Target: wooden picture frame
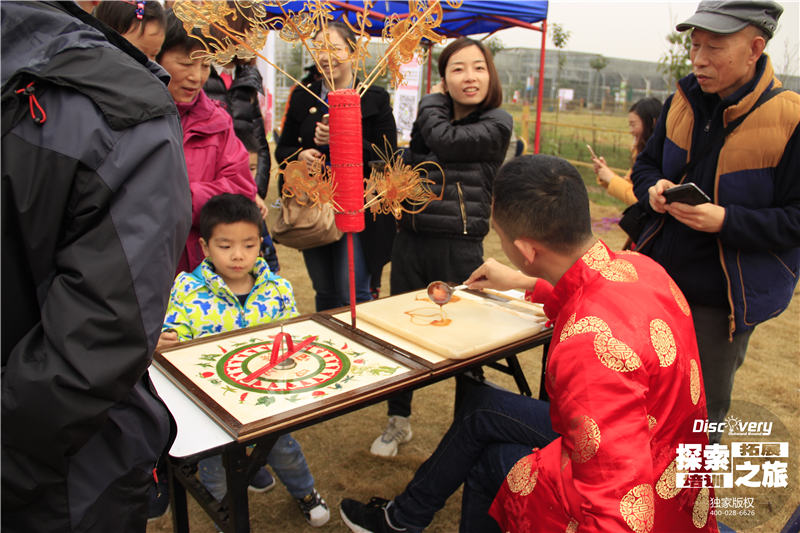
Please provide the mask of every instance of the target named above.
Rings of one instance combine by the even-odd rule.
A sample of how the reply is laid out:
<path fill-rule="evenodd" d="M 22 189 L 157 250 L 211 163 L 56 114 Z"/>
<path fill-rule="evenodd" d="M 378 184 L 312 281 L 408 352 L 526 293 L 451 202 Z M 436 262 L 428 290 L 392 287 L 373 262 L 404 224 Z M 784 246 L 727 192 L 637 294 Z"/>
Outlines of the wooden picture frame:
<path fill-rule="evenodd" d="M 242 329 L 192 340 L 154 354 L 154 363 L 167 377 L 225 430 L 240 442 L 327 416 L 370 398 L 385 396 L 425 379 L 431 374 L 428 368 L 375 340 L 334 324 L 325 317 L 311 315 L 260 326 Z M 255 377 L 258 368 L 268 361 L 274 339 L 281 332 L 292 334 L 296 344 L 311 335 L 318 338 L 291 359 L 295 366 L 287 369 L 272 369 Z"/>

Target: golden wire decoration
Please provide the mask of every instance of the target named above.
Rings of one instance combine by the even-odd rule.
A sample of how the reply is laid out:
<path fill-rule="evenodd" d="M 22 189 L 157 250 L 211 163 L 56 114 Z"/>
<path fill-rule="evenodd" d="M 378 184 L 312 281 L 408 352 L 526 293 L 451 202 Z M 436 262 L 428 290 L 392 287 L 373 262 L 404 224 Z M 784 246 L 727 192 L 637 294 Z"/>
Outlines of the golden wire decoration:
<path fill-rule="evenodd" d="M 413 167 L 403 162 L 401 149 L 392 153 L 390 144 L 384 139 L 385 151 L 381 151 L 374 143 L 372 147 L 384 163 L 382 167 L 377 168 L 373 167 L 369 178 L 365 182 L 365 197 L 369 199 L 364 206 L 364 210 L 369 209 L 374 217 L 380 214 L 391 214 L 397 219 L 401 218 L 403 212 L 410 214 L 421 213 L 433 200 L 442 200 L 444 188 L 444 170 L 436 163 L 431 161 L 423 162 Z M 430 186 L 436 183 L 428 177 L 428 171 L 424 165 L 434 165 L 442 174 L 441 192 L 437 195 L 433 192 Z"/>
<path fill-rule="evenodd" d="M 311 55 L 317 68 L 331 90 L 335 90 L 331 55 L 339 62 L 353 63 L 353 84 L 366 67 L 370 37 L 367 29 L 373 26 L 369 16 L 374 0 L 365 0 L 362 11 L 357 12 L 355 25 L 344 16 L 343 21 L 355 33 L 356 41 L 348 41 L 350 50 L 342 50 L 331 44 L 327 24 L 333 20 L 333 5 L 327 0 L 307 0 L 299 11 L 287 9 L 287 0 L 177 0 L 173 7 L 176 16 L 181 20 L 187 33 L 201 43 L 203 48 L 192 52 L 191 57 L 226 64 L 236 57 L 247 59 L 258 57 L 290 79 L 326 107 L 327 103 L 302 83 L 262 54 L 269 32 L 274 31 L 279 38 L 294 45 L 301 44 Z M 441 25 L 444 15 L 441 0 L 409 0 L 409 14 L 403 17 L 393 14 L 386 19 L 382 36 L 388 47 L 373 69 L 363 77 L 356 89 L 361 97 L 383 73 L 389 72 L 392 86 L 396 88 L 404 82 L 400 68 L 417 54 L 422 59 L 426 54 L 422 39 L 440 44 L 445 38 L 434 31 Z M 438 195 L 433 192 L 426 165 L 434 165 L 444 175 L 442 168 L 434 162 L 426 162 L 412 167 L 404 163 L 399 151 L 393 153 L 386 142 L 385 153 L 373 146 L 384 163 L 383 170 L 373 169 L 366 183 L 365 193 L 368 200 L 363 207 L 374 214 L 390 214 L 399 219 L 403 213 L 419 213 L 433 201 L 442 199 L 444 186 Z M 336 184 L 324 158 L 319 158 L 310 167 L 301 161 L 284 162 L 284 168 L 277 171 L 285 178 L 282 193 L 285 197 L 295 197 L 301 205 L 323 206 L 330 203 L 338 211 L 342 211 L 333 199 Z M 463 0 L 444 0 L 454 10 L 461 6 Z M 277 7 L 282 14 L 274 16 L 267 12 L 266 7 Z"/>
<path fill-rule="evenodd" d="M 396 88 L 404 82 L 400 68 L 417 54 L 424 58 L 425 51 L 421 39 L 427 39 L 434 43 L 441 43 L 444 37 L 434 31 L 442 24 L 444 13 L 441 0 L 409 0 L 409 14 L 403 17 L 393 14 L 387 18 L 382 37 L 389 46 L 372 70 L 366 74 L 366 58 L 370 55 L 367 49 L 370 38 L 367 29 L 373 25 L 368 16 L 374 4 L 374 0 L 365 0 L 362 10 L 356 13 L 356 25 L 344 17 L 344 21 L 356 35 L 356 42 L 348 42 L 353 51 L 338 50 L 331 44 L 327 32 L 328 22 L 334 20 L 332 4 L 326 0 L 307 0 L 299 11 L 287 9 L 285 0 L 230 0 L 226 1 L 204 0 L 177 0 L 173 7 L 176 16 L 182 21 L 188 34 L 200 41 L 204 49 L 192 52 L 192 58 L 200 58 L 226 64 L 235 58 L 250 59 L 257 56 L 306 90 L 311 91 L 283 69 L 262 55 L 260 51 L 265 45 L 268 32 L 275 31 L 279 38 L 289 43 L 300 44 L 309 52 L 317 67 L 331 89 L 335 90 L 330 61 L 327 70 L 322 67 L 320 59 L 324 53 L 336 55 L 339 61 L 352 63 L 354 67 L 354 83 L 360 71 L 365 74 L 358 88 L 360 96 L 382 75 L 389 70 L 392 86 Z M 267 12 L 266 7 L 278 7 L 282 13 L 274 17 Z M 444 0 L 452 8 L 459 8 L 463 0 Z M 321 33 L 322 37 L 316 42 L 311 38 Z M 328 105 L 317 96 L 313 95 L 323 104 Z M 192 34 L 197 29 L 200 35 Z"/>
<path fill-rule="evenodd" d="M 295 160 L 287 163 L 283 169 L 278 169 L 278 175 L 283 178 L 282 196 L 286 198 L 296 197 L 297 203 L 303 206 L 309 206 L 321 208 L 325 205 L 330 204 L 338 211 L 342 210 L 333 198 L 336 188 L 336 184 L 329 168 L 325 163 L 325 155 L 312 162 L 310 169 L 304 161 Z"/>

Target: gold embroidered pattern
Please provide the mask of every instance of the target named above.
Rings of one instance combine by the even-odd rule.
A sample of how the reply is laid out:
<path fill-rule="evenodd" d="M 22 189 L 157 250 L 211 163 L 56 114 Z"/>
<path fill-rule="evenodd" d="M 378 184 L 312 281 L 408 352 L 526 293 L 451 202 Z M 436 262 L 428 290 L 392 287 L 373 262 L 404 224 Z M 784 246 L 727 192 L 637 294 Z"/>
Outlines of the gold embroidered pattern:
<path fill-rule="evenodd" d="M 579 524 L 578 521 L 573 518 L 571 518 L 566 528 L 565 533 L 577 533 Z"/>
<path fill-rule="evenodd" d="M 682 292 L 675 282 L 671 278 L 669 281 L 669 287 L 680 309 L 686 316 L 690 316 L 690 308 L 686 299 Z"/>
<path fill-rule="evenodd" d="M 692 512 L 692 518 L 694 526 L 699 529 L 704 527 L 707 521 L 709 510 L 709 492 L 708 488 L 703 488 L 699 491 L 695 501 Z"/>
<path fill-rule="evenodd" d="M 608 368 L 620 372 L 629 372 L 638 369 L 641 365 L 641 359 L 632 349 L 622 342 L 604 333 L 599 333 L 595 336 L 594 343 L 595 352 L 601 363 Z"/>
<path fill-rule="evenodd" d="M 594 270 L 599 271 L 603 269 L 610 261 L 610 257 L 607 248 L 598 240 L 581 258 L 588 267 Z"/>
<path fill-rule="evenodd" d="M 564 325 L 561 331 L 559 341 L 562 342 L 567 338 L 572 335 L 572 329 L 574 325 L 576 316 L 574 312 L 567 320 Z"/>
<path fill-rule="evenodd" d="M 676 460 L 673 460 L 668 466 L 659 478 L 655 486 L 656 492 L 661 498 L 666 500 L 674 497 L 682 490 L 676 486 Z"/>
<path fill-rule="evenodd" d="M 582 333 L 591 332 L 601 333 L 612 336 L 611 330 L 605 321 L 598 317 L 592 316 L 587 316 L 577 321 L 572 327 L 571 335 L 582 334 Z"/>
<path fill-rule="evenodd" d="M 676 356 L 676 345 L 674 337 L 668 324 L 664 321 L 660 319 L 654 319 L 650 324 L 650 334 L 651 342 L 659 359 L 660 366 L 667 367 L 674 363 Z"/>
<path fill-rule="evenodd" d="M 647 416 L 648 420 L 648 428 L 651 433 L 654 430 L 657 425 L 657 421 L 654 416 L 649 415 Z"/>
<path fill-rule="evenodd" d="M 562 472 L 565 469 L 569 463 L 570 460 L 569 455 L 566 449 L 562 446 L 561 455 L 560 468 Z"/>
<path fill-rule="evenodd" d="M 696 361 L 691 359 L 690 364 L 690 388 L 691 400 L 693 405 L 697 405 L 700 397 L 700 380 L 699 369 Z"/>
<path fill-rule="evenodd" d="M 509 488 L 512 492 L 521 496 L 526 496 L 533 492 L 535 487 L 538 475 L 538 470 L 532 470 L 532 456 L 526 456 L 519 460 L 508 473 L 506 478 Z"/>
<path fill-rule="evenodd" d="M 574 448 L 571 455 L 572 460 L 578 463 L 584 463 L 591 459 L 597 452 L 600 446 L 601 436 L 599 428 L 594 420 L 588 416 L 584 415 L 581 417 L 577 417 L 572 420 L 571 427 L 574 439 Z"/>
<path fill-rule="evenodd" d="M 646 533 L 652 530 L 654 523 L 654 499 L 652 487 L 648 484 L 641 484 L 632 488 L 620 501 L 620 512 L 623 518 L 632 531 L 639 533 Z"/>
<path fill-rule="evenodd" d="M 638 281 L 638 274 L 633 264 L 628 261 L 620 259 L 614 259 L 603 268 L 600 270 L 600 274 L 606 279 L 610 281 L 631 283 Z"/>
<path fill-rule="evenodd" d="M 638 275 L 634 266 L 628 261 L 621 259 L 611 259 L 607 249 L 598 240 L 581 258 L 587 266 L 593 270 L 598 271 L 602 276 L 610 281 L 623 282 L 634 282 L 638 280 Z"/>

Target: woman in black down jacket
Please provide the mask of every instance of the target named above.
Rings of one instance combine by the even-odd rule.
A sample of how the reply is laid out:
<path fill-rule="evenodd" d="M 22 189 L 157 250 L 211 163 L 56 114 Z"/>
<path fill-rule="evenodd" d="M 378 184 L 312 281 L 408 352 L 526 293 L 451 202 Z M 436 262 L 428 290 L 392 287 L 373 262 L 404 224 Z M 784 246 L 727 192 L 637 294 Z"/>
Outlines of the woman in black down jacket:
<path fill-rule="evenodd" d="M 291 94 L 281 136 L 275 151 L 277 162 L 299 159 L 309 163 L 324 154 L 329 165 L 328 128 L 322 120 L 328 108 L 302 88 L 295 87 Z M 364 232 L 354 234 L 354 252 L 356 287 L 356 300 L 360 302 L 372 299 L 370 288 L 379 287 L 382 268 L 389 260 L 396 228 L 394 218 L 388 215 L 380 215 L 374 220 L 372 214 L 366 214 Z M 341 239 L 331 244 L 303 250 L 303 255 L 315 292 L 316 311 L 349 305 L 349 288 L 346 239 Z M 384 150 L 384 139 L 388 141 L 392 151 L 396 149 L 396 126 L 387 91 L 372 85 L 361 98 L 364 176 L 370 175 L 368 162 L 379 158 L 372 148 L 372 143 Z M 351 63 L 331 58 L 335 88 L 353 87 L 352 78 L 355 74 Z M 333 46 L 349 47 L 348 42 L 355 42 L 355 36 L 345 24 L 331 21 L 328 25 L 329 38 Z M 325 100 L 329 91 L 325 81 L 319 80 L 308 85 L 310 90 Z M 323 71 L 328 76 L 329 69 L 325 53 L 320 60 Z"/>
<path fill-rule="evenodd" d="M 499 108 L 502 102 L 502 89 L 490 52 L 478 41 L 461 37 L 448 45 L 439 57 L 438 68 L 442 82 L 435 92 L 421 99 L 418 115 L 413 127 L 409 153 L 406 157 L 413 166 L 424 161 L 436 161 L 444 170 L 444 175 L 428 166 L 429 178 L 434 181 L 433 192 L 440 193 L 444 182 L 443 200 L 432 202 L 422 213 L 403 216 L 392 250 L 391 293 L 396 294 L 424 288 L 434 280 L 462 282 L 483 262 L 483 239 L 490 228 L 491 192 L 494 175 L 502 163 L 508 146 L 513 125 L 512 116 Z M 383 434 L 372 443 L 371 452 L 376 455 L 391 456 L 396 454 L 399 443 L 409 442 L 412 434 L 409 422 L 412 395 L 409 391 L 389 400 L 389 423 Z"/>

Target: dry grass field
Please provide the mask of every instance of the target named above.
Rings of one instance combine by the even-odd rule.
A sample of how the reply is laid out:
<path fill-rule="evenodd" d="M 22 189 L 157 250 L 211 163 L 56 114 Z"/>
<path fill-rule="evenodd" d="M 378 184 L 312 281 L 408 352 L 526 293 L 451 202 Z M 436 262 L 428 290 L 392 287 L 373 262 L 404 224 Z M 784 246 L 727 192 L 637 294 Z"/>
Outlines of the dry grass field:
<path fill-rule="evenodd" d="M 419 464 L 428 457 L 449 425 L 454 395 L 454 380 L 447 380 L 418 391 L 415 395 L 412 420 L 414 437 L 395 458 L 383 459 L 371 456 L 368 451 L 370 444 L 383 428 L 386 417 L 384 404 L 375 405 L 299 431 L 293 434 L 302 445 L 319 490 L 329 503 L 332 516 L 329 524 L 319 529 L 308 526 L 285 489 L 280 485 L 267 494 L 250 494 L 251 526 L 253 532 L 336 532 L 347 531 L 338 514 L 338 505 L 342 498 L 349 497 L 365 500 L 374 495 L 390 497 L 402 490 Z M 780 316 L 760 326 L 753 335 L 745 362 L 737 375 L 733 397 L 762 405 L 779 417 L 791 429 L 794 444 L 800 442 L 799 412 L 800 374 L 798 367 L 800 360 L 800 300 L 796 291 L 791 307 Z M 301 313 L 314 312 L 313 294 L 300 252 L 280 246 L 278 250 L 282 275 L 292 282 Z M 783 508 L 774 510 L 774 517 L 765 524 L 748 531 L 768 533 L 777 532 L 800 501 L 797 462 L 791 466 L 790 488 L 791 494 Z M 428 531 L 439 533 L 458 531 L 461 495 L 459 490 L 436 517 Z M 533 390 L 537 395 L 541 348 L 520 355 L 520 360 Z M 211 533 L 216 529 L 199 506 L 191 500 L 189 508 L 192 532 Z M 596 234 L 614 248 L 620 249 L 625 237 L 618 228 L 600 223 L 596 227 Z M 497 236 L 491 232 L 485 240 L 485 256 L 504 260 Z M 168 513 L 148 526 L 147 533 L 166 533 L 172 530 L 171 517 Z M 617 207 L 592 204 L 593 219 L 599 222 L 618 213 Z M 514 391 L 512 378 L 487 369 L 487 378 Z M 383 275 L 383 286 L 388 293 L 388 265 Z M 790 447 L 790 455 L 797 456 L 797 447 Z"/>

